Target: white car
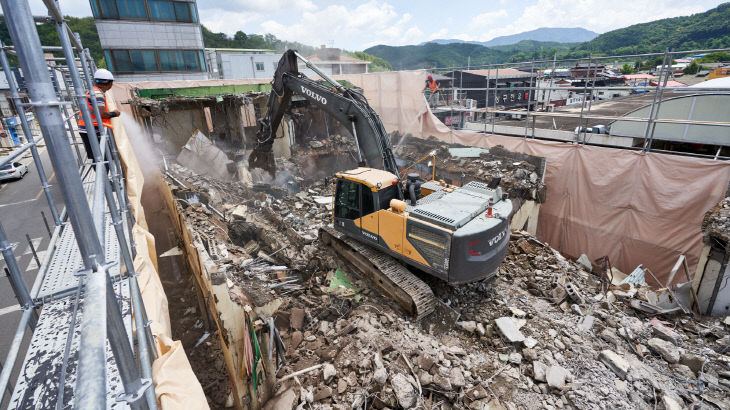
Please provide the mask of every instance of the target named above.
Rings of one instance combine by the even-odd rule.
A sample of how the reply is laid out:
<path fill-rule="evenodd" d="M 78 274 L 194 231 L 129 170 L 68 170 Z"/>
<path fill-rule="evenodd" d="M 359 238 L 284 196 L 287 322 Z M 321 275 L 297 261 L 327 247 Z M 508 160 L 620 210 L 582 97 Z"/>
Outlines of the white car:
<path fill-rule="evenodd" d="M 0 166 L 0 181 L 15 179 L 20 179 L 24 177 L 29 171 L 27 166 L 19 162 L 13 162 L 2 166 Z"/>

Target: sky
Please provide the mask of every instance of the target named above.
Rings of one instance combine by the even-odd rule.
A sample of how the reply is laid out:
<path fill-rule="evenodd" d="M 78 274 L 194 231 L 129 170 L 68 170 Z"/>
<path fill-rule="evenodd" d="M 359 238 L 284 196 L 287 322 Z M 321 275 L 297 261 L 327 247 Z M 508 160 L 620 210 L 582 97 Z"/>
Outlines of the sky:
<path fill-rule="evenodd" d="M 356 1 L 343 0 L 197 0 L 201 22 L 212 31 L 232 34 L 239 30 L 248 33 L 270 33 L 283 40 L 296 41 L 313 46 L 326 45 L 357 51 L 379 44 L 394 45 L 418 44 L 435 39 L 452 39 L 487 41 L 498 36 L 513 34 L 542 27 L 581 27 L 601 33 L 639 23 L 702 12 L 721 4 L 723 0 L 611 0 L 532 0 L 448 1 L 422 0 L 417 2 L 386 0 Z M 60 0 L 63 14 L 80 17 L 91 15 L 89 0 Z M 34 14 L 47 14 L 41 0 L 29 0 Z"/>

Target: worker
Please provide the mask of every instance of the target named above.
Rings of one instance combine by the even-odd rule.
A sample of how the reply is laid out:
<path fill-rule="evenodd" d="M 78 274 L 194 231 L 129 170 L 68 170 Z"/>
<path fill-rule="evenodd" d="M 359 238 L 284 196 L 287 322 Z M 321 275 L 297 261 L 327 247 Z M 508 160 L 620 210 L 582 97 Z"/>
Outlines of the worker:
<path fill-rule="evenodd" d="M 426 84 L 432 94 L 434 94 L 438 91 L 439 87 L 439 84 L 433 79 L 432 75 L 428 75 L 427 79 Z"/>
<path fill-rule="evenodd" d="M 112 88 L 114 78 L 111 72 L 105 69 L 98 69 L 94 74 L 93 96 L 87 92 L 87 103 L 93 124 L 96 130 L 98 139 L 100 139 L 104 128 L 99 127 L 95 114 L 91 98 L 95 97 L 102 120 L 102 126 L 108 128 L 109 133 L 113 128 L 111 119 L 120 116 L 120 110 L 108 111 L 108 107 L 104 93 Z M 87 153 L 87 158 L 93 160 L 93 152 L 89 140 L 85 122 L 81 116 L 78 121 L 78 126 L 79 134 L 82 140 Z"/>
<path fill-rule="evenodd" d="M 433 106 L 433 101 L 432 101 L 437 92 L 439 92 L 439 84 L 434 80 L 432 75 L 428 75 L 426 83 L 426 87 L 424 87 L 424 92 L 427 88 L 428 90 L 428 96 L 427 100 L 429 104 Z M 436 99 L 436 103 L 438 103 L 438 99 Z"/>

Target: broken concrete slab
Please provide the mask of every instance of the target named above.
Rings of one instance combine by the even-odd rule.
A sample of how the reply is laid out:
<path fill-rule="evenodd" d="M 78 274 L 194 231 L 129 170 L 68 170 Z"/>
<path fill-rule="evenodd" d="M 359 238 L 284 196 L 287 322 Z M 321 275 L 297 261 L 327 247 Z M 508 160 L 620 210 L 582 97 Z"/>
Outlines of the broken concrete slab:
<path fill-rule="evenodd" d="M 546 382 L 547 365 L 542 362 L 538 361 L 533 361 L 533 376 L 536 381 L 541 382 Z"/>
<path fill-rule="evenodd" d="M 557 389 L 561 389 L 565 386 L 569 373 L 566 369 L 561 366 L 557 365 L 553 365 L 548 368 L 545 376 L 547 382 L 549 386 Z"/>
<path fill-rule="evenodd" d="M 599 359 L 621 379 L 626 380 L 630 368 L 630 364 L 622 357 L 616 353 L 610 350 L 602 350 L 599 355 Z"/>
<path fill-rule="evenodd" d="M 652 350 L 658 354 L 665 360 L 669 363 L 674 364 L 679 362 L 680 356 L 679 352 L 676 346 L 670 342 L 662 339 L 656 338 L 650 338 L 647 343 Z"/>
<path fill-rule="evenodd" d="M 414 383 L 411 381 L 409 376 L 406 376 L 400 373 L 396 373 L 391 379 L 391 384 L 399 404 L 402 408 L 407 409 L 413 408 L 417 405 L 418 399 L 418 394 L 414 387 Z"/>
<path fill-rule="evenodd" d="M 501 334 L 511 342 L 516 343 L 522 342 L 525 340 L 525 336 L 520 332 L 512 318 L 508 317 L 501 317 L 494 320 Z"/>

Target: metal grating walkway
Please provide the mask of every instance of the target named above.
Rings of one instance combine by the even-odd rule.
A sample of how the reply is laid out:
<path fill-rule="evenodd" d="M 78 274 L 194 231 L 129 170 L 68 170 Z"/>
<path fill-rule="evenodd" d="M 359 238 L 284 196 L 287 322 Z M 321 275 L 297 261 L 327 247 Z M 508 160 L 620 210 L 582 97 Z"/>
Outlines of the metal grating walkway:
<path fill-rule="evenodd" d="M 24 409 L 55 408 L 58 397 L 60 375 L 74 308 L 75 294 L 45 303 L 40 313 L 37 327 L 34 332 L 27 352 L 9 405 L 9 409 Z M 82 266 L 82 261 L 71 226 L 67 224 L 60 236 L 57 248 L 50 261 L 40 289 L 39 297 L 48 298 L 61 292 L 75 289 L 79 278 L 73 274 Z M 64 389 L 63 409 L 72 409 L 76 382 L 80 327 L 84 313 L 82 301 L 79 306 L 68 357 L 67 373 Z M 117 396 L 123 392 L 123 386 L 108 341 L 106 347 L 107 365 L 107 409 L 126 409 L 130 407 L 125 403 L 115 401 Z M 117 301 L 120 305 L 126 330 L 131 342 L 132 328 L 129 287 L 127 281 L 120 281 L 114 285 Z M 111 216 L 105 215 L 105 237 L 106 261 L 120 261 L 118 241 L 111 222 Z M 87 198 L 92 198 L 94 175 L 93 171 L 86 176 L 84 184 Z M 117 264 L 109 270 L 113 277 L 119 277 L 121 267 Z M 83 291 L 81 297 L 83 302 Z"/>

